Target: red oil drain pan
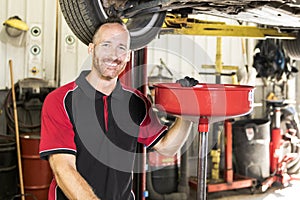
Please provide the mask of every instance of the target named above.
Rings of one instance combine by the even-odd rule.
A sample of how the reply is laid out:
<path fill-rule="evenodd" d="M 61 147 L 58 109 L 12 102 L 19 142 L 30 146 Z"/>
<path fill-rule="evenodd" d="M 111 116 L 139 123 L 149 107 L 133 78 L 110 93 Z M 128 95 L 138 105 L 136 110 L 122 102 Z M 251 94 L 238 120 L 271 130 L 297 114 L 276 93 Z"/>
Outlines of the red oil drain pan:
<path fill-rule="evenodd" d="M 159 110 L 167 112 L 171 114 L 180 115 L 199 116 L 199 122 L 198 126 L 199 136 L 199 145 L 197 175 L 197 200 L 205 200 L 206 198 L 207 161 L 208 149 L 208 128 L 209 118 L 217 117 L 222 117 L 229 118 L 244 115 L 251 112 L 253 108 L 253 96 L 254 89 L 252 86 L 248 86 L 224 84 L 198 84 L 193 87 L 183 87 L 178 83 L 161 83 L 159 84 L 155 84 L 155 102 L 156 106 Z"/>
<path fill-rule="evenodd" d="M 159 110 L 165 111 L 171 114 L 179 115 L 202 116 L 208 117 L 219 116 L 224 116 L 231 117 L 235 116 L 244 115 L 252 111 L 253 105 L 253 97 L 254 87 L 250 86 L 239 85 L 223 84 L 198 84 L 193 87 L 183 87 L 178 83 L 159 83 L 154 85 L 155 87 L 155 103 Z"/>

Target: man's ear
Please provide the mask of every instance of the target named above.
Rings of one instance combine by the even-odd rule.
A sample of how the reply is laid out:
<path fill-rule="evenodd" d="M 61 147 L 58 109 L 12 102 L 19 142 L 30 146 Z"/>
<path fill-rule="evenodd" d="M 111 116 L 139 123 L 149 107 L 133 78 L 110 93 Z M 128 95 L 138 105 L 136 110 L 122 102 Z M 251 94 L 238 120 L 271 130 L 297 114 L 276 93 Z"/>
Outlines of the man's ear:
<path fill-rule="evenodd" d="M 94 46 L 96 46 L 92 43 L 89 43 L 88 50 L 88 54 L 92 54 L 94 50 Z"/>
<path fill-rule="evenodd" d="M 128 49 L 126 60 L 126 62 L 130 61 L 131 56 L 131 52 L 133 51 L 129 50 Z"/>

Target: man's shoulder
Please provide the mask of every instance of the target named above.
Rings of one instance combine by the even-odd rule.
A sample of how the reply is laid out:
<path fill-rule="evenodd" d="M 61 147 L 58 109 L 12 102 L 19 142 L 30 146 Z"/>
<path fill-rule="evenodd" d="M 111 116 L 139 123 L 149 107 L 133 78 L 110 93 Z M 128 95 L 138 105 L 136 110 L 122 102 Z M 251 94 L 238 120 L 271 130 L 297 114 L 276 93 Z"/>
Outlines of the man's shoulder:
<path fill-rule="evenodd" d="M 133 94 L 135 94 L 137 96 L 141 97 L 145 97 L 145 96 L 142 92 L 137 89 L 131 87 L 121 84 L 122 85 L 122 89 L 126 92 Z"/>
<path fill-rule="evenodd" d="M 63 100 L 68 93 L 75 90 L 77 87 L 77 83 L 76 85 L 75 81 L 71 81 L 73 82 L 68 83 L 57 88 L 47 95 L 47 96 L 45 100 L 47 102 L 57 102 Z"/>
<path fill-rule="evenodd" d="M 140 91 L 137 89 L 126 86 L 123 85 L 122 88 L 123 86 L 123 90 L 129 93 L 131 93 L 131 97 L 133 93 L 133 97 L 135 97 L 144 101 L 144 102 L 148 102 L 148 100 L 146 96 L 147 95 L 145 95 Z"/>

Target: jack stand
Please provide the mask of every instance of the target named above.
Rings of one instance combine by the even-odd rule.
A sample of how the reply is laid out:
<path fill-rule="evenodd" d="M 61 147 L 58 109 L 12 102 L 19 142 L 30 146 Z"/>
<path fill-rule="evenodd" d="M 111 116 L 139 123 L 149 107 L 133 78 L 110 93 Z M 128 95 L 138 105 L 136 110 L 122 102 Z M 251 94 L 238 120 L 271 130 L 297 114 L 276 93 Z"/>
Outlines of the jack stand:
<path fill-rule="evenodd" d="M 293 154 L 290 154 L 286 155 L 282 158 L 280 158 L 280 152 L 282 152 L 281 148 L 282 138 L 282 130 L 279 128 L 273 128 L 272 133 L 272 140 L 270 143 L 270 155 L 271 171 L 274 175 L 266 179 L 261 185 L 261 192 L 265 192 L 267 189 L 271 187 L 273 183 L 277 182 L 282 184 L 285 188 L 289 185 L 291 180 L 300 180 L 300 178 L 296 176 L 290 175 L 287 172 L 287 163 L 293 160 L 294 158 Z"/>
<path fill-rule="evenodd" d="M 282 162 L 278 163 L 278 171 L 276 171 L 275 175 L 272 176 L 266 179 L 261 185 L 261 192 L 264 192 L 273 185 L 274 182 L 280 183 L 285 187 L 289 186 L 291 180 L 300 180 L 300 176 L 294 175 L 290 175 L 287 173 L 287 169 L 286 164 L 295 158 L 288 156 L 286 156 L 283 160 Z"/>

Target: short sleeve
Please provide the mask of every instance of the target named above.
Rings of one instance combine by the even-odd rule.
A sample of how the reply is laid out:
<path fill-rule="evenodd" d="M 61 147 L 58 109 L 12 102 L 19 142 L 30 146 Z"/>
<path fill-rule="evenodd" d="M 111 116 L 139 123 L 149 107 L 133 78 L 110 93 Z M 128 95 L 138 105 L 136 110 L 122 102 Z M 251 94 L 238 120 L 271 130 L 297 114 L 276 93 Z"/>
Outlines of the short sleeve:
<path fill-rule="evenodd" d="M 74 133 L 72 124 L 67 114 L 64 104 L 64 96 L 57 93 L 50 93 L 45 100 L 43 106 L 41 116 L 41 129 L 40 152 L 40 157 L 47 160 L 49 155 L 57 153 L 63 153 L 76 154 L 76 146 L 74 140 Z"/>

